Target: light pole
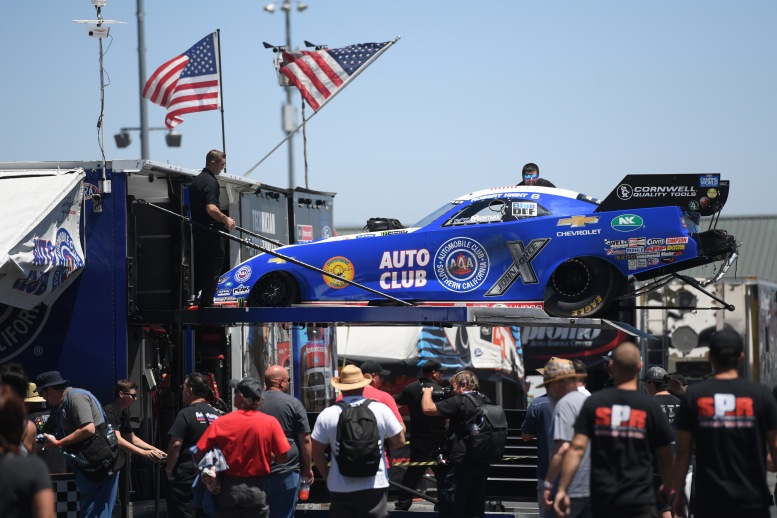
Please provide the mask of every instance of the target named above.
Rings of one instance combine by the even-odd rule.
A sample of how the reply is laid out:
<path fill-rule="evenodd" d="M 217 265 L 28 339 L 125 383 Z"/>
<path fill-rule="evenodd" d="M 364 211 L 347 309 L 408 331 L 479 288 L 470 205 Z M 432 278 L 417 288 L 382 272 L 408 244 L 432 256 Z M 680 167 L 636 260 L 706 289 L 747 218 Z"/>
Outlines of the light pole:
<path fill-rule="evenodd" d="M 288 136 L 293 132 L 295 126 L 293 104 L 292 106 L 293 85 L 285 86 L 286 90 L 286 103 L 282 109 L 282 129 Z M 291 39 L 290 14 L 292 9 L 291 0 L 284 0 L 279 9 L 284 12 L 285 22 L 286 50 L 291 51 Z M 288 184 L 290 189 L 295 188 L 294 169 L 294 163 L 293 140 L 290 136 L 287 143 L 288 147 Z M 277 10 L 278 6 L 274 3 L 265 4 L 264 10 L 272 14 Z M 307 9 L 308 5 L 304 3 L 298 2 L 296 6 L 297 11 L 301 12 Z"/>

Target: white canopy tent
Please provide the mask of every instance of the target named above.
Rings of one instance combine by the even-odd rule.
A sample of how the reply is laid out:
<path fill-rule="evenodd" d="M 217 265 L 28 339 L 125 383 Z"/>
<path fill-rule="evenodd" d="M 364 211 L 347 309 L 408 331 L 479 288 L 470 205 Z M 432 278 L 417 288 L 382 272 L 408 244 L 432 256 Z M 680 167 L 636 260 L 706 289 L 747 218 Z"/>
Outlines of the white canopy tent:
<path fill-rule="evenodd" d="M 42 303 L 49 304 L 58 297 L 85 267 L 85 256 L 81 242 L 81 213 L 84 197 L 83 181 L 85 174 L 81 168 L 67 171 L 45 170 L 26 170 L 0 171 L 0 289 L 0 303 L 24 309 L 31 309 Z"/>

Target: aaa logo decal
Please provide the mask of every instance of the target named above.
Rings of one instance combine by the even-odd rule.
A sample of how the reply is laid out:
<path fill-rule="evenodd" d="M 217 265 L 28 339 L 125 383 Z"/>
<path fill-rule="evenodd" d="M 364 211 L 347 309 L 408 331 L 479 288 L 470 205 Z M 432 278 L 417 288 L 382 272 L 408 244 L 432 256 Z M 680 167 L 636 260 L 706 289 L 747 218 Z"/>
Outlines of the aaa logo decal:
<path fill-rule="evenodd" d="M 250 267 L 246 265 L 244 265 L 237 270 L 234 275 L 234 280 L 239 283 L 243 283 L 250 279 L 252 271 Z"/>
<path fill-rule="evenodd" d="M 639 229 L 644 226 L 644 221 L 640 216 L 631 214 L 625 214 L 615 217 L 611 222 L 611 226 L 614 230 L 622 232 L 630 232 Z"/>
<path fill-rule="evenodd" d="M 341 289 L 348 286 L 348 281 L 353 281 L 355 274 L 354 266 L 350 260 L 342 256 L 335 256 L 326 261 L 322 269 L 327 272 L 336 275 L 343 279 L 337 279 L 326 275 L 322 275 L 325 283 L 330 287 L 336 289 Z"/>
<path fill-rule="evenodd" d="M 478 242 L 472 239 L 464 237 L 457 237 L 447 241 L 437 250 L 434 260 L 434 269 L 436 277 L 443 287 L 451 291 L 460 293 L 473 291 L 477 288 L 486 280 L 489 270 L 489 259 L 485 248 Z"/>

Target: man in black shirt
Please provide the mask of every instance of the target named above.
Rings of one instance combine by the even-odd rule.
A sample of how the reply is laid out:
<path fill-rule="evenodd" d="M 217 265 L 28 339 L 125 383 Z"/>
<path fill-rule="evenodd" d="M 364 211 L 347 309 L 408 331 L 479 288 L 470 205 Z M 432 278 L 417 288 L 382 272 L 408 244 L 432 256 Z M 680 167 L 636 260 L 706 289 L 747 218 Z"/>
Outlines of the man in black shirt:
<path fill-rule="evenodd" d="M 696 451 L 694 514 L 701 517 L 743 516 L 768 518 L 771 496 L 766 481 L 766 458 L 769 451 L 773 460 L 777 458 L 777 404 L 767 388 L 754 382 L 739 378 L 737 368 L 744 359 L 744 348 L 741 336 L 733 329 L 723 329 L 715 333 L 710 340 L 709 360 L 714 374 L 712 378 L 690 386 L 682 397 L 677 419 L 678 434 L 676 463 L 674 475 L 675 505 L 676 516 L 685 516 L 686 501 L 683 487 L 694 443 Z"/>
<path fill-rule="evenodd" d="M 432 397 L 432 387 L 422 387 L 422 410 L 426 416 L 438 416 L 449 419 L 449 426 L 446 435 L 446 450 L 445 454 L 447 463 L 442 479 L 438 481 L 440 518 L 470 518 L 483 517 L 485 512 L 486 484 L 490 465 L 476 461 L 467 456 L 467 442 L 468 432 L 465 425 L 476 414 L 477 406 L 464 394 L 471 393 L 482 402 L 488 399 L 479 392 L 479 381 L 473 372 L 465 370 L 457 373 L 450 380 L 453 396 L 435 403 Z"/>
<path fill-rule="evenodd" d="M 644 380 L 647 392 L 659 405 L 672 426 L 675 428 L 675 417 L 680 404 L 680 399 L 672 394 L 668 391 L 670 377 L 666 370 L 659 366 L 654 366 L 647 370 Z M 664 498 L 659 498 L 658 506 L 659 516 L 662 518 L 671 518 L 672 502 Z M 654 488 L 659 491 L 661 483 L 661 478 L 657 463 L 654 463 Z"/>
<path fill-rule="evenodd" d="M 136 454 L 152 461 L 164 459 L 165 455 L 163 451 L 147 443 L 135 435 L 130 422 L 129 408 L 134 404 L 138 396 L 137 392 L 138 386 L 134 381 L 123 379 L 116 382 L 114 389 L 114 400 L 104 406 L 106 421 L 112 426 L 117 437 L 120 450 L 119 457 L 113 469 L 118 471 L 125 466 L 128 457 L 124 452 Z M 126 504 L 128 500 L 128 493 L 126 483 L 126 470 L 120 478 L 119 489 L 113 509 L 112 516 L 116 518 L 123 516 L 122 505 L 122 495 Z"/>
<path fill-rule="evenodd" d="M 531 186 L 552 187 L 556 187 L 553 183 L 540 177 L 539 169 L 537 165 L 533 163 L 528 163 L 522 167 L 522 181 L 516 186 Z"/>
<path fill-rule="evenodd" d="M 194 270 L 194 292 L 200 291 L 198 307 L 208 307 L 212 305 L 218 279 L 223 270 L 226 247 L 224 237 L 216 232 L 233 230 L 236 226 L 235 221 L 220 210 L 219 205 L 220 188 L 216 177 L 225 168 L 226 158 L 224 151 L 212 150 L 206 155 L 206 166 L 189 186 L 191 215 L 193 224 Z"/>
<path fill-rule="evenodd" d="M 399 405 L 407 405 L 410 413 L 411 432 L 410 443 L 410 462 L 437 462 L 437 455 L 442 453 L 444 445 L 446 428 L 444 418 L 437 416 L 428 416 L 424 414 L 421 405 L 422 391 L 423 387 L 430 387 L 435 391 L 443 390 L 440 384 L 442 377 L 442 373 L 445 369 L 437 359 L 426 360 L 421 369 L 421 377 L 406 386 L 396 400 Z M 405 487 L 416 489 L 427 470 L 427 466 L 408 466 L 401 483 Z M 395 505 L 396 509 L 406 511 L 410 508 L 413 498 L 411 493 L 401 490 Z M 431 467 L 437 481 L 441 481 L 442 471 L 437 463 Z"/>
<path fill-rule="evenodd" d="M 166 470 L 169 487 L 167 511 L 170 518 L 194 518 L 194 514 L 192 484 L 198 472 L 196 462 L 190 452 L 190 448 L 195 445 L 212 421 L 223 414 L 205 401 L 209 393 L 208 380 L 202 373 L 190 373 L 186 378 L 181 388 L 185 407 L 178 413 L 172 426 L 168 433 L 170 437 Z"/>
<path fill-rule="evenodd" d="M 571 507 L 567 490 L 579 465 L 589 441 L 591 445 L 591 506 L 594 518 L 613 518 L 627 516 L 634 518 L 652 518 L 656 516 L 656 496 L 652 483 L 653 459 L 657 456 L 662 477 L 668 486 L 672 465 L 672 453 L 670 447 L 674 434 L 668 421 L 655 401 L 638 391 L 638 376 L 642 366 L 639 349 L 632 343 L 626 342 L 614 349 L 611 371 L 615 386 L 596 392 L 586 400 L 575 424 L 575 435 L 563 461 L 561 478 L 554 503 L 556 513 L 564 513 Z"/>

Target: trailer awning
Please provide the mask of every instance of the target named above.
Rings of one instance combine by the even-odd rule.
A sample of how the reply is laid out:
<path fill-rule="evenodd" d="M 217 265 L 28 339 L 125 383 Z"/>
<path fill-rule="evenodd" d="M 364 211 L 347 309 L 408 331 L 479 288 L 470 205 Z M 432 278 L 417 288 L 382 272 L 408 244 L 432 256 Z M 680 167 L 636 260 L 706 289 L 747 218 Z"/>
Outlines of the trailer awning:
<path fill-rule="evenodd" d="M 82 168 L 68 171 L 48 170 L 26 170 L 0 171 L 0 279 L 0 303 L 24 309 L 31 309 L 42 303 L 49 304 L 56 299 L 85 267 L 85 256 L 81 242 L 81 212 L 84 198 L 83 181 L 85 174 Z"/>

